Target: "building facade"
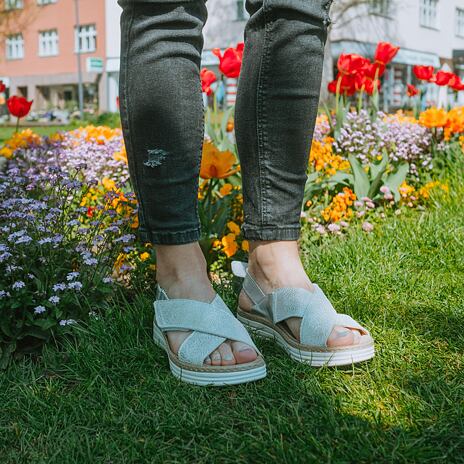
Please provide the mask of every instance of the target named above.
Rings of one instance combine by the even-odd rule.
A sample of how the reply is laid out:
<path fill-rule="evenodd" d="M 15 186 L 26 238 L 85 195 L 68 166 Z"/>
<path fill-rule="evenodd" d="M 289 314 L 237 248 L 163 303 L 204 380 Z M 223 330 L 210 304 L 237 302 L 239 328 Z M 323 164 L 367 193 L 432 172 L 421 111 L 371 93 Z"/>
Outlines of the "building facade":
<path fill-rule="evenodd" d="M 105 94 L 105 83 L 102 79 L 104 60 L 106 56 L 105 44 L 106 30 L 104 0 L 22 0 L 3 0 L 2 21 L 9 15 L 13 17 L 2 29 L 0 52 L 0 77 L 7 86 L 9 95 L 21 95 L 34 101 L 32 110 L 57 108 L 64 109 L 74 109 L 77 103 L 78 75 L 78 58 L 80 61 L 85 107 L 99 106 L 101 96 Z"/>
<path fill-rule="evenodd" d="M 80 58 L 85 104 L 89 107 L 96 107 L 101 111 L 117 111 L 118 84 L 119 80 L 120 17 L 121 9 L 115 0 L 1 0 L 3 11 L 17 15 L 17 30 L 13 27 L 6 30 L 0 26 L 0 77 L 7 85 L 9 94 L 21 95 L 34 100 L 33 109 L 62 108 L 75 107 L 77 101 L 78 63 Z M 388 41 L 402 48 L 387 70 L 383 84 L 384 94 L 383 103 L 385 110 L 399 107 L 404 103 L 406 84 L 414 81 L 412 66 L 416 64 L 428 65 L 453 71 L 464 76 L 464 0 L 334 0 L 331 11 L 332 24 L 326 50 L 326 65 L 323 86 L 333 77 L 335 63 L 340 53 L 359 53 L 372 58 L 378 41 Z M 218 59 L 212 52 L 213 48 L 225 49 L 244 40 L 244 27 L 249 16 L 245 7 L 245 0 L 207 0 L 208 18 L 203 30 L 204 42 L 202 65 L 218 72 Z M 435 103 L 443 97 L 432 84 L 427 90 L 428 103 Z M 233 103 L 236 80 L 225 80 L 228 103 Z M 79 14 L 77 19 L 76 6 Z"/>

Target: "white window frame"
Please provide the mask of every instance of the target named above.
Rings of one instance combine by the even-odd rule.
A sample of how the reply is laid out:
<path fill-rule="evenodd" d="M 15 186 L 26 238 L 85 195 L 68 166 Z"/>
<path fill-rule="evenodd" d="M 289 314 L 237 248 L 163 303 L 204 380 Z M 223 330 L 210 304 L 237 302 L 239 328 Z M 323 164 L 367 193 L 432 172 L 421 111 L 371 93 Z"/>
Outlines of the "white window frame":
<path fill-rule="evenodd" d="M 37 4 L 39 5 L 43 5 L 52 4 L 57 2 L 57 0 L 37 0 Z"/>
<path fill-rule="evenodd" d="M 464 37 L 464 8 L 462 8 L 456 7 L 456 20 L 455 29 L 456 35 L 460 37 Z"/>
<path fill-rule="evenodd" d="M 372 14 L 389 17 L 391 16 L 391 0 L 370 0 L 368 6 L 370 15 L 371 14 Z"/>
<path fill-rule="evenodd" d="M 419 20 L 420 26 L 429 28 L 438 29 L 438 8 L 439 0 L 420 0 L 419 13 Z"/>
<path fill-rule="evenodd" d="M 53 56 L 57 56 L 59 53 L 59 44 L 58 29 L 50 29 L 48 30 L 39 31 L 39 56 L 44 57 Z"/>
<path fill-rule="evenodd" d="M 80 27 L 75 27 L 75 53 L 91 53 L 96 51 L 97 45 L 97 35 L 96 26 L 93 22 L 93 24 L 87 24 L 78 26 Z"/>
<path fill-rule="evenodd" d="M 7 37 L 5 42 L 6 50 L 6 58 L 9 60 L 24 59 L 24 36 L 20 33 L 16 34 L 12 34 Z"/>
<path fill-rule="evenodd" d="M 20 9 L 24 8 L 24 0 L 4 0 L 4 9 L 9 11 L 10 10 Z"/>

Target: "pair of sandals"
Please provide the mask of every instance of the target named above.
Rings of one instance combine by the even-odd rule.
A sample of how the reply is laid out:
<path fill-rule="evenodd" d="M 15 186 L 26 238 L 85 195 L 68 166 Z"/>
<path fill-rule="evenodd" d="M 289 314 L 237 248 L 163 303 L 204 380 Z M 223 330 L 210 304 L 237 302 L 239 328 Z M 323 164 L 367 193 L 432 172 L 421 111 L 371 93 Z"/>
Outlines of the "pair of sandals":
<path fill-rule="evenodd" d="M 165 291 L 157 284 L 154 305 L 154 313 L 153 335 L 155 343 L 167 353 L 172 374 L 184 382 L 199 385 L 233 385 L 263 379 L 266 375 L 266 365 L 262 354 L 255 345 L 247 330 L 274 340 L 295 360 L 315 367 L 326 366 L 341 366 L 368 360 L 375 356 L 374 342 L 368 331 L 347 314 L 338 314 L 319 286 L 313 283 L 315 288 L 314 292 L 301 288 L 284 287 L 265 294 L 249 272 L 247 263 L 239 261 L 232 261 L 232 273 L 244 279 L 243 288 L 253 304 L 250 312 L 237 307 L 237 319 L 217 293 L 212 302 L 208 303 L 189 299 L 169 299 Z M 224 366 L 205 365 L 204 360 L 226 340 L 231 340 L 245 343 L 254 349 L 258 356 L 253 362 Z M 327 347 L 327 341 L 335 325 L 360 331 L 361 335 L 359 343 L 343 347 Z M 165 332 L 179 330 L 193 331 L 181 344 L 176 355 L 171 349 Z M 288 328 L 285 320 L 292 317 L 302 318 L 300 329 L 300 342 L 295 338 Z"/>

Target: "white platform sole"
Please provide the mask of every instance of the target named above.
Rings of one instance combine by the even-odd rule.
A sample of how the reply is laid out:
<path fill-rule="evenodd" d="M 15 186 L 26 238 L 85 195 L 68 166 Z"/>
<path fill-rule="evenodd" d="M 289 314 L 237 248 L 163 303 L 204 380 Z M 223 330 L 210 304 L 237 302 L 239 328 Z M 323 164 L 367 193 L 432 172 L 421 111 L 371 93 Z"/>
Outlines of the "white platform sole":
<path fill-rule="evenodd" d="M 268 326 L 259 322 L 244 318 L 239 315 L 236 317 L 248 330 L 266 338 L 273 339 L 288 353 L 290 357 L 296 361 L 310 365 L 314 367 L 333 366 L 343 366 L 368 360 L 374 357 L 375 353 L 375 349 L 373 345 L 369 345 L 363 348 L 346 349 L 342 351 L 325 352 L 315 351 L 303 351 L 290 345 L 283 337 L 280 333 Z"/>
<path fill-rule="evenodd" d="M 169 358 L 169 363 L 172 374 L 180 380 L 188 383 L 203 386 L 221 386 L 234 385 L 259 380 L 267 376 L 266 365 L 259 366 L 254 368 L 227 372 L 210 372 L 190 370 L 181 367 L 177 365 Z M 160 329 L 154 325 L 153 328 L 153 337 L 155 344 L 167 352 L 166 343 Z"/>

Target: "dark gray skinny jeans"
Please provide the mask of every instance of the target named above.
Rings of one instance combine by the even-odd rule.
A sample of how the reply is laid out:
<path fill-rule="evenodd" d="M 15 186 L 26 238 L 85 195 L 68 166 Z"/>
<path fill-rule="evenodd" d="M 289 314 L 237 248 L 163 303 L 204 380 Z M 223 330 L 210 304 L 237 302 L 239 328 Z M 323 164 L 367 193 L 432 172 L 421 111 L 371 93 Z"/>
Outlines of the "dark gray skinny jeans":
<path fill-rule="evenodd" d="M 139 235 L 143 241 L 158 244 L 181 244 L 197 241 L 201 234 L 197 192 L 204 131 L 204 111 L 199 71 L 204 40 L 202 32 L 208 13 L 205 0 L 117 0 L 123 10 L 121 19 L 120 111 L 131 179 L 139 204 Z M 329 10 L 332 0 L 247 0 L 245 5 L 250 16 L 244 30 L 245 45 L 241 71 L 238 82 L 235 110 L 235 132 L 242 173 L 244 209 L 243 237 L 249 240 L 297 240 L 300 232 L 300 218 L 309 154 L 319 101 L 325 42 L 330 21 Z"/>

